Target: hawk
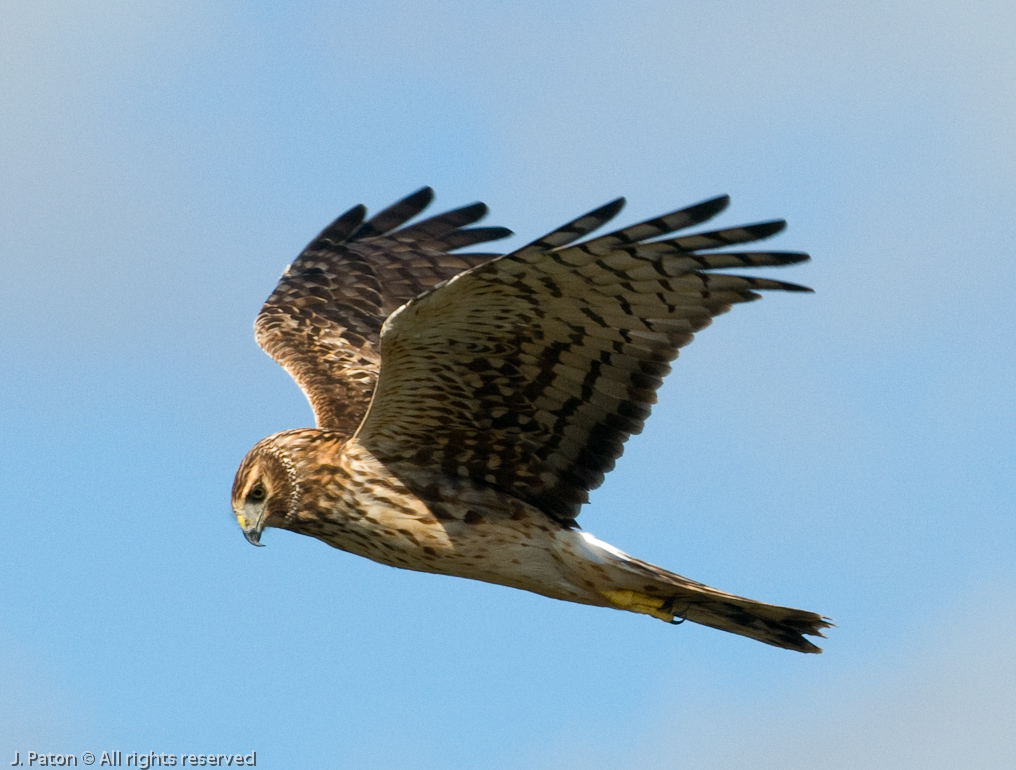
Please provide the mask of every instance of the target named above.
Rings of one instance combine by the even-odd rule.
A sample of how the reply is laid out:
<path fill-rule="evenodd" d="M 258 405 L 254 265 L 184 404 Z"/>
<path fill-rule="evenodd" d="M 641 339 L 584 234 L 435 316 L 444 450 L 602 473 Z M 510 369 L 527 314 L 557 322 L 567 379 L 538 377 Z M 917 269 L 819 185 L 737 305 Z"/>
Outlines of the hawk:
<path fill-rule="evenodd" d="M 776 251 L 714 251 L 771 237 L 786 226 L 783 220 L 670 237 L 671 233 L 706 221 L 727 207 L 725 195 L 596 237 L 581 240 L 615 216 L 625 203 L 621 197 L 508 254 L 452 252 L 513 234 L 502 227 L 469 227 L 487 213 L 481 202 L 409 224 L 434 198 L 427 186 L 372 217 L 361 204 L 334 220 L 287 269 L 254 322 L 257 342 L 296 380 L 312 405 L 317 427 L 283 431 L 256 443 L 238 468 L 232 491 L 232 509 L 248 541 L 258 546 L 264 528 L 275 527 L 318 538 L 333 547 L 395 567 L 458 576 L 523 589 L 557 599 L 642 613 L 673 623 L 692 621 L 802 653 L 821 651 L 804 637 L 831 625 L 818 614 L 749 600 L 717 590 L 637 559 L 579 529 L 575 517 L 618 458 L 628 437 L 640 432 L 679 348 L 730 306 L 759 298 L 758 290 L 811 291 L 792 283 L 713 272 L 718 269 L 785 265 L 806 261 L 808 254 Z"/>

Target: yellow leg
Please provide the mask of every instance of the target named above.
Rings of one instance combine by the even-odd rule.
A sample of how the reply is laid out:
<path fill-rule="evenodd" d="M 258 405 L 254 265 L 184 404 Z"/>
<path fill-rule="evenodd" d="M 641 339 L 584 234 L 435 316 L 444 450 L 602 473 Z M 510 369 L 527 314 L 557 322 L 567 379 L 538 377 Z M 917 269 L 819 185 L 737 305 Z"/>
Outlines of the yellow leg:
<path fill-rule="evenodd" d="M 612 605 L 620 609 L 649 615 L 667 622 L 674 622 L 674 614 L 661 610 L 666 600 L 629 590 L 620 590 L 618 591 L 604 591 L 600 592 Z"/>

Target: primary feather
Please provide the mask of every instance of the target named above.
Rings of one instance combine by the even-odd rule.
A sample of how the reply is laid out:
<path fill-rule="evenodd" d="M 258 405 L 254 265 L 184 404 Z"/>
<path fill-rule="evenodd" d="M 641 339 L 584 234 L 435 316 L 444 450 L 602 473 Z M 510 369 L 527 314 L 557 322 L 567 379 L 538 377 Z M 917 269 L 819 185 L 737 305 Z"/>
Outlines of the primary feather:
<path fill-rule="evenodd" d="M 672 621 L 682 617 L 790 649 L 819 651 L 803 637 L 829 625 L 818 615 L 727 595 L 631 557 L 579 531 L 574 518 L 620 455 L 628 436 L 640 432 L 672 359 L 713 317 L 768 290 L 811 291 L 782 281 L 712 272 L 717 269 L 788 265 L 809 258 L 800 252 L 711 250 L 755 242 L 781 231 L 786 223 L 773 221 L 670 238 L 671 233 L 706 221 L 728 206 L 726 195 L 583 241 L 622 209 L 623 199 L 611 202 L 508 254 L 450 254 L 454 250 L 509 236 L 503 227 L 468 228 L 487 213 L 478 203 L 408 225 L 433 199 L 431 188 L 424 188 L 367 220 L 363 206 L 349 210 L 324 230 L 287 269 L 254 324 L 258 343 L 294 377 L 312 404 L 318 427 L 281 433 L 260 442 L 242 463 L 234 486 L 233 507 L 245 532 L 255 543 L 267 525 L 290 529 L 386 564 L 510 585 L 561 599 L 637 611 Z"/>

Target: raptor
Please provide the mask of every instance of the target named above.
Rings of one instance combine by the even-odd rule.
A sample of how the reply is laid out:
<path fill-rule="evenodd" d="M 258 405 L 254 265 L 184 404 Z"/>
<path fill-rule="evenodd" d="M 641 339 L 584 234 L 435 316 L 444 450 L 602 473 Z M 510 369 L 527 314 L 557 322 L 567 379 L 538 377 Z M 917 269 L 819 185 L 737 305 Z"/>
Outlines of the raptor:
<path fill-rule="evenodd" d="M 232 490 L 232 509 L 248 541 L 258 545 L 264 528 L 275 527 L 314 537 L 336 548 L 396 567 L 482 580 L 569 601 L 630 611 L 677 623 L 688 620 L 800 652 L 820 652 L 806 637 L 830 625 L 821 615 L 730 595 L 635 558 L 581 530 L 576 521 L 580 508 L 621 455 L 625 440 L 641 431 L 672 360 L 714 316 L 759 297 L 758 290 L 811 291 L 795 284 L 716 270 L 788 265 L 809 259 L 806 253 L 729 249 L 769 237 L 785 228 L 782 220 L 676 236 L 672 234 L 706 221 L 727 207 L 725 195 L 596 237 L 586 237 L 617 214 L 625 201 L 617 199 L 508 254 L 457 253 L 461 249 L 512 235 L 505 227 L 470 227 L 488 211 L 481 202 L 412 223 L 432 200 L 433 190 L 424 188 L 368 219 L 362 205 L 343 214 L 314 239 L 286 271 L 254 322 L 257 341 L 298 383 L 311 403 L 317 427 L 283 431 L 260 441 L 241 462 Z"/>

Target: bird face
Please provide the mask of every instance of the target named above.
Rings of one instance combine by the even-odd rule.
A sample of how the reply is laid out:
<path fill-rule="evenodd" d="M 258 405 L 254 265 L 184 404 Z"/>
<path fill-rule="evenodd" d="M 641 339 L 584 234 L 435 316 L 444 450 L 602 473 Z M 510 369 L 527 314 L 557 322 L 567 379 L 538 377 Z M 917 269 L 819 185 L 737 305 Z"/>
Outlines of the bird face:
<path fill-rule="evenodd" d="M 260 445 L 252 450 L 240 465 L 234 482 L 232 497 L 232 510 L 248 542 L 260 546 L 260 537 L 263 530 L 268 526 L 283 527 L 292 516 L 293 496 L 294 487 L 289 477 L 287 464 L 274 452 Z"/>
<path fill-rule="evenodd" d="M 261 546 L 260 539 L 261 533 L 266 525 L 269 497 L 268 487 L 261 474 L 251 473 L 244 481 L 239 499 L 235 496 L 232 502 L 234 514 L 248 542 L 257 546 Z"/>

